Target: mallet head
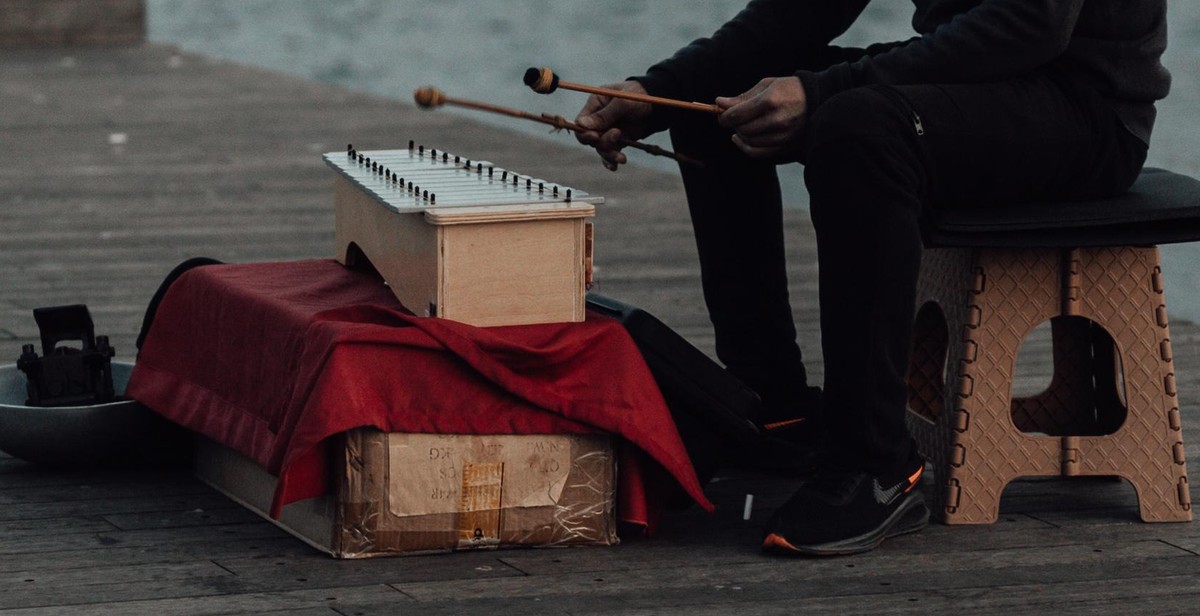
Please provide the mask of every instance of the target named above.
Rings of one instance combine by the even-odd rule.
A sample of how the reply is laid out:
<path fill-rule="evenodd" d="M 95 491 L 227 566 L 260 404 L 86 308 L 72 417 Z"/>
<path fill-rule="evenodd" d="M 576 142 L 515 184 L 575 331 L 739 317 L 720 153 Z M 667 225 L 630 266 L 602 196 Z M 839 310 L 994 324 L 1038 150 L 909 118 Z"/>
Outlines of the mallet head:
<path fill-rule="evenodd" d="M 445 104 L 446 100 L 444 93 L 434 87 L 427 86 L 416 89 L 413 95 L 415 103 L 420 107 L 427 109 L 441 106 Z"/>
<path fill-rule="evenodd" d="M 547 67 L 536 68 L 532 67 L 525 72 L 524 79 L 524 83 L 536 92 L 544 94 L 548 94 L 554 92 L 559 86 L 559 77 L 552 70 Z"/>

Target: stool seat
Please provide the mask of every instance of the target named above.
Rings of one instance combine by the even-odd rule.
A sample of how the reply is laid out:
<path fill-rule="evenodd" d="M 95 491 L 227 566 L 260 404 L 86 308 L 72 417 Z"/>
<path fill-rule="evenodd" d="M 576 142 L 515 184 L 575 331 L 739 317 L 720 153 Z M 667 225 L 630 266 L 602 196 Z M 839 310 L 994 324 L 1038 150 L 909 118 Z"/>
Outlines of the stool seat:
<path fill-rule="evenodd" d="M 1077 247 L 1179 243 L 1200 240 L 1200 180 L 1161 169 L 1147 167 L 1126 194 L 1104 199 L 1074 202 L 1025 204 L 1011 207 L 947 208 L 933 211 L 924 233 L 927 246 Z"/>
<path fill-rule="evenodd" d="M 1128 194 L 1105 200 L 1012 207 L 964 208 L 936 212 L 928 219 L 908 377 L 908 427 L 932 468 L 931 509 L 947 523 L 991 523 L 998 518 L 1000 494 L 1011 480 L 1025 476 L 1114 475 L 1126 479 L 1136 490 L 1143 521 L 1186 521 L 1192 516 L 1159 255 L 1156 244 L 1200 239 L 1200 181 L 1162 170 L 1146 170 Z M 1048 320 L 1052 331 L 1054 375 L 1046 390 L 1030 397 L 1013 396 L 1013 377 L 1017 353 L 1030 332 Z"/>

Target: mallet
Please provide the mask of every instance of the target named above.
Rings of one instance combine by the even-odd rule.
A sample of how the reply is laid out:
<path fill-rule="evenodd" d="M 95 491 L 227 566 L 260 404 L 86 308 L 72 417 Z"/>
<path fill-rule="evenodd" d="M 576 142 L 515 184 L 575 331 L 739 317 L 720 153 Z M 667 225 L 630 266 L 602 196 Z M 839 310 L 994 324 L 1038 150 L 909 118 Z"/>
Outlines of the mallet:
<path fill-rule="evenodd" d="M 641 102 L 717 114 L 722 113 L 723 109 L 716 105 L 685 101 L 601 87 L 573 83 L 562 80 L 548 67 L 535 68 L 531 67 L 526 71 L 523 82 L 537 93 L 548 94 L 559 88 L 625 99 Z"/>
<path fill-rule="evenodd" d="M 452 105 L 470 108 L 533 121 L 549 125 L 558 130 L 568 130 L 574 132 L 584 132 L 589 130 L 558 115 L 543 114 L 539 115 L 523 111 L 476 101 L 448 97 L 440 90 L 434 87 L 426 86 L 414 90 L 414 101 L 419 107 L 430 109 L 446 105 Z M 667 157 L 683 163 L 698 166 L 704 166 L 699 161 L 673 152 L 652 144 L 648 144 L 629 139 L 621 139 L 620 143 L 625 146 L 640 150 L 655 155 Z"/>

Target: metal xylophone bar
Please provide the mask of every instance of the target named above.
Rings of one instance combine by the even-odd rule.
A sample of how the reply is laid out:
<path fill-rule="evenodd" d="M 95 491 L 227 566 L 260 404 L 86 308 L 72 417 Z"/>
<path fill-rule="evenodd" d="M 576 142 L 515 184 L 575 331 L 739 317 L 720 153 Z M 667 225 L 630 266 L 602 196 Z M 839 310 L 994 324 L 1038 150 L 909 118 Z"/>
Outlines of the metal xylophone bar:
<path fill-rule="evenodd" d="M 481 205 L 501 205 L 544 202 L 597 201 L 585 192 L 499 168 L 487 161 L 475 161 L 432 148 L 427 149 L 410 141 L 408 150 L 357 151 L 351 144 L 344 155 L 331 153 L 324 156 L 327 163 L 387 206 L 400 210 L 417 210 L 435 207 Z"/>
<path fill-rule="evenodd" d="M 503 172 L 492 179 L 480 178 L 471 174 L 441 171 L 411 173 L 407 171 L 394 172 L 394 176 L 385 177 L 377 173 L 349 173 L 348 177 L 365 188 L 389 200 L 401 193 L 419 194 L 424 195 L 427 190 L 430 194 L 450 195 L 455 198 L 448 200 L 444 197 L 430 205 L 469 204 L 478 205 L 501 202 L 505 203 L 547 200 L 551 201 L 570 200 L 569 188 L 537 179 L 511 175 L 511 182 L 500 180 L 509 176 Z"/>

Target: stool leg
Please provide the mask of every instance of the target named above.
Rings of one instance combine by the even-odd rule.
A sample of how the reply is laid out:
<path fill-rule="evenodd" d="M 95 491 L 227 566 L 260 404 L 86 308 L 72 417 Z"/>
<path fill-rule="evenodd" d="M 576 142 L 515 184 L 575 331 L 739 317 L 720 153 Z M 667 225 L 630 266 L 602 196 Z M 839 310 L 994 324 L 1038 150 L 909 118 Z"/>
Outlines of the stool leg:
<path fill-rule="evenodd" d="M 993 523 L 998 516 L 1000 495 L 1013 478 L 1025 475 L 1057 475 L 1062 465 L 1061 439 L 1023 435 L 1013 423 L 1011 384 L 1017 351 L 1029 332 L 1058 312 L 1058 252 L 982 249 L 960 252 L 972 265 L 953 270 L 960 280 L 968 280 L 965 291 L 945 300 L 951 342 L 948 356 L 954 381 L 947 384 L 945 412 L 929 432 L 940 441 L 932 446 L 937 485 L 933 497 L 944 522 L 951 524 Z"/>
<path fill-rule="evenodd" d="M 1141 518 L 1145 521 L 1184 521 L 1192 519 L 1178 401 L 1157 247 L 1121 247 L 1084 250 L 1082 314 L 1114 333 L 1115 346 L 1120 352 L 1128 412 L 1124 423 L 1110 435 L 1079 438 L 1080 474 L 1121 476 L 1130 482 L 1137 492 Z"/>
<path fill-rule="evenodd" d="M 929 464 L 925 488 L 928 506 L 935 516 L 945 519 L 947 503 L 951 502 L 949 477 L 954 430 L 951 422 L 954 396 L 947 390 L 947 366 L 957 366 L 961 361 L 962 348 L 958 341 L 965 322 L 969 320 L 967 298 L 970 294 L 974 276 L 972 271 L 974 258 L 972 251 L 964 249 L 928 249 L 923 254 L 917 294 L 918 309 L 908 375 L 909 409 L 907 425 L 920 453 Z"/>

